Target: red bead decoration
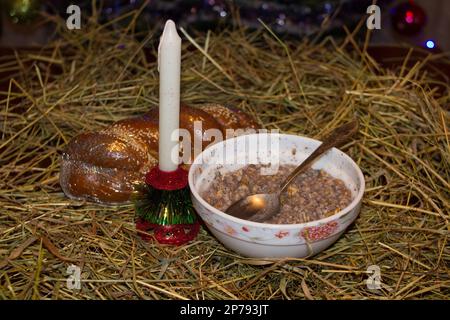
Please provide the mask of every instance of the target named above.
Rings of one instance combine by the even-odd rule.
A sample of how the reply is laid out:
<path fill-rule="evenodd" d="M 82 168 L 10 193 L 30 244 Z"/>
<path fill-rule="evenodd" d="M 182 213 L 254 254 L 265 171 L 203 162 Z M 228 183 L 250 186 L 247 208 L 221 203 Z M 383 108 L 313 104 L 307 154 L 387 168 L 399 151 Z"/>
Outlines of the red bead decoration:
<path fill-rule="evenodd" d="M 153 236 L 159 243 L 164 244 L 177 245 L 181 245 L 190 241 L 194 239 L 197 235 L 200 228 L 200 224 L 197 220 L 194 224 L 180 224 L 164 226 L 150 223 L 139 218 L 136 222 L 136 229 L 142 231 L 146 233 L 149 231 L 153 230 Z M 151 236 L 147 234 L 140 233 L 141 238 L 146 241 L 150 240 Z"/>
<path fill-rule="evenodd" d="M 187 171 L 179 167 L 174 171 L 169 172 L 160 170 L 158 166 L 156 166 L 150 171 L 146 174 L 145 182 L 150 186 L 156 189 L 161 190 L 167 190 L 169 191 L 182 189 L 186 187 L 188 183 L 188 175 Z"/>

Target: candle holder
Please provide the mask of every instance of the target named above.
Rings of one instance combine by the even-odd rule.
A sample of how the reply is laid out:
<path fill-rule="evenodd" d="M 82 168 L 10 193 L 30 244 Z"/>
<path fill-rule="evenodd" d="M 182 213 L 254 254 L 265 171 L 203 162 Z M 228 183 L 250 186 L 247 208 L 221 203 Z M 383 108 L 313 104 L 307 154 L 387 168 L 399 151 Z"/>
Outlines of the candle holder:
<path fill-rule="evenodd" d="M 138 232 L 143 240 L 149 241 L 152 238 L 147 233 L 153 231 L 154 238 L 161 244 L 181 245 L 194 239 L 197 235 L 199 231 L 200 225 L 191 202 L 190 194 L 188 186 L 188 172 L 180 167 L 174 171 L 168 172 L 160 170 L 159 167 L 154 167 L 146 176 L 145 183 L 135 200 L 136 220 L 136 228 Z"/>

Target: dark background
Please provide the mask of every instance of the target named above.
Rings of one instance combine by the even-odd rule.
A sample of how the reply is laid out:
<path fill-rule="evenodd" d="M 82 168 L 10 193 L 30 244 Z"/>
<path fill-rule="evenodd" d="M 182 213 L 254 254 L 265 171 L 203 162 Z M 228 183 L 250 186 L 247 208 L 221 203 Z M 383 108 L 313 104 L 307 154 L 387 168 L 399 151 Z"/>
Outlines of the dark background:
<path fill-rule="evenodd" d="M 369 15 L 365 12 L 373 0 L 315 0 L 275 0 L 249 1 L 237 0 L 233 1 L 219 0 L 149 0 L 136 23 L 137 35 L 143 37 L 148 30 L 159 27 L 166 19 L 171 18 L 180 26 L 200 31 L 217 30 L 236 25 L 239 21 L 240 25 L 250 29 L 262 28 L 257 18 L 262 20 L 281 36 L 299 38 L 332 35 L 337 38 L 344 37 L 346 33 L 344 27 L 351 31 L 361 22 L 365 23 L 356 37 L 362 40 L 366 31 L 365 20 Z M 67 19 L 66 7 L 71 4 L 80 5 L 83 22 L 96 10 L 101 21 L 106 22 L 131 10 L 140 8 L 146 2 L 142 0 L 113 0 L 95 1 L 95 10 L 92 5 L 92 1 L 78 1 L 54 0 L 50 1 L 28 0 L 1 0 L 0 31 L 0 45 L 4 47 L 19 47 L 41 45 L 49 41 L 53 33 L 49 15 L 58 15 L 63 19 Z M 381 30 L 374 30 L 371 40 L 373 44 L 403 44 L 428 49 L 426 45 L 434 46 L 433 50 L 450 50 L 450 1 L 442 0 L 426 0 L 408 1 L 380 0 L 376 2 L 381 8 Z M 395 29 L 399 22 L 404 24 L 406 19 L 406 30 Z M 413 26 L 417 27 L 414 33 L 408 32 Z M 119 23 L 112 26 L 116 28 L 121 27 Z M 406 15 L 409 11 L 409 21 Z M 128 22 L 123 19 L 122 24 Z"/>

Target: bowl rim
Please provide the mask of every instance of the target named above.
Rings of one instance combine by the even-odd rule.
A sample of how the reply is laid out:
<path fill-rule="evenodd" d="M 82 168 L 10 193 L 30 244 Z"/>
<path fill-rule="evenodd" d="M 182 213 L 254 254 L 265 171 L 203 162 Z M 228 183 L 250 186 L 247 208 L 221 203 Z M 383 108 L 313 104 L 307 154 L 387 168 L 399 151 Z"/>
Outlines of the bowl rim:
<path fill-rule="evenodd" d="M 339 152 L 356 170 L 360 186 L 357 194 L 350 204 L 338 212 L 328 217 L 303 223 L 295 224 L 274 224 L 259 222 L 255 222 L 234 217 L 214 207 L 204 200 L 194 186 L 193 177 L 196 166 L 201 164 L 196 163 L 198 158 L 202 157 L 205 152 L 210 152 L 220 147 L 228 141 L 240 139 L 244 139 L 245 136 L 264 135 L 278 135 L 280 138 L 285 137 L 292 139 L 299 139 L 308 140 L 319 144 L 322 141 L 304 136 L 292 134 L 274 133 L 266 132 L 268 133 L 257 133 L 235 137 L 221 141 L 207 148 L 197 155 L 189 169 L 188 178 L 188 182 L 191 194 L 208 210 L 224 219 L 232 221 L 239 224 L 245 224 L 246 226 L 273 229 L 300 229 L 313 226 L 322 225 L 340 218 L 344 216 L 354 209 L 361 201 L 365 190 L 365 181 L 364 176 L 360 168 L 352 158 L 338 148 L 331 148 L 335 152 Z"/>

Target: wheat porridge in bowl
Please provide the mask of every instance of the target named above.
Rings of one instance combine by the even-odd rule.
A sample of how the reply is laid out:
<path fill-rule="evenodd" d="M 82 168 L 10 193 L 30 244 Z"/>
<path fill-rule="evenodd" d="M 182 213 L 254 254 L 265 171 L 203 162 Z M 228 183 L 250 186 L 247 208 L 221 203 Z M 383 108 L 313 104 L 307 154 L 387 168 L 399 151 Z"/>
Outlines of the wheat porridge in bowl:
<path fill-rule="evenodd" d="M 281 196 L 281 209 L 278 214 L 263 222 L 273 224 L 295 224 L 304 223 L 328 217 L 338 212 L 350 204 L 352 200 L 351 193 L 342 180 L 335 178 L 323 170 L 309 169 L 304 173 L 298 176 L 295 180 Z M 273 193 L 279 190 L 281 182 L 297 167 L 293 165 L 281 165 L 276 173 L 272 175 L 261 175 L 262 165 L 256 165 L 252 164 L 235 171 L 224 173 L 217 172 L 208 189 L 204 190 L 202 196 L 210 205 L 224 212 L 232 204 L 242 198 L 253 194 L 264 193 Z"/>

